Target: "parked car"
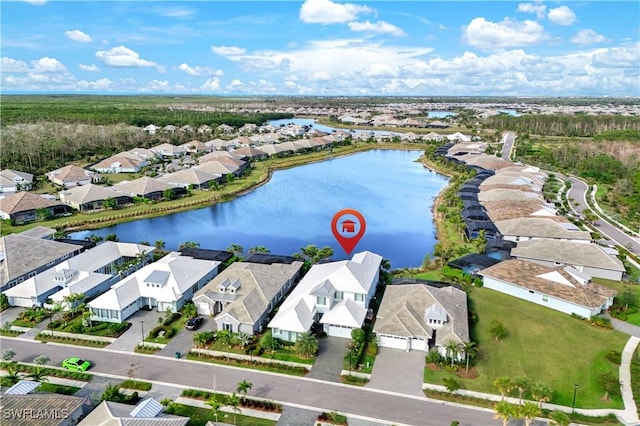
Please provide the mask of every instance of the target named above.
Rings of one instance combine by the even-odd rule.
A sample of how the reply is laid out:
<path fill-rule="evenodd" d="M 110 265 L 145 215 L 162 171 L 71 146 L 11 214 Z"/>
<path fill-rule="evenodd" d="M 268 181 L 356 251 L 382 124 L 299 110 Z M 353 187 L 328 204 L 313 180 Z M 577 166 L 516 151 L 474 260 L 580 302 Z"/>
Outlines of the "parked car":
<path fill-rule="evenodd" d="M 91 362 L 75 357 L 65 359 L 62 363 L 62 367 L 68 370 L 75 371 L 79 371 L 83 372 L 91 367 Z"/>
<path fill-rule="evenodd" d="M 203 322 L 203 318 L 201 317 L 196 317 L 189 319 L 186 323 L 186 329 L 189 330 L 196 330 L 201 326 Z"/>

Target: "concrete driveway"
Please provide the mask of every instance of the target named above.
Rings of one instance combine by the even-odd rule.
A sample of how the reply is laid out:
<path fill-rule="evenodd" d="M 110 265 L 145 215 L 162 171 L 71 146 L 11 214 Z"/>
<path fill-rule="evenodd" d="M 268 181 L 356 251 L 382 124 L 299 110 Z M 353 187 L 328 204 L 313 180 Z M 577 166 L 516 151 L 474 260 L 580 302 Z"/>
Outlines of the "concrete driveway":
<path fill-rule="evenodd" d="M 139 310 L 125 321 L 132 323 L 132 326 L 114 342 L 107 346 L 108 349 L 130 352 L 134 352 L 135 347 L 142 342 L 142 334 L 144 330 L 145 337 L 148 336 L 149 332 L 159 324 L 158 319 L 164 317 L 165 313 L 161 313 L 156 311 Z"/>
<path fill-rule="evenodd" d="M 376 358 L 370 381 L 365 386 L 404 394 L 424 396 L 422 389 L 426 353 L 419 351 L 406 352 L 406 351 L 387 348 L 380 348 Z"/>
<path fill-rule="evenodd" d="M 194 333 L 205 331 L 216 331 L 216 324 L 213 318 L 203 316 L 203 323 L 198 330 L 188 330 L 184 328 L 178 331 L 178 332 L 164 348 L 156 353 L 156 355 L 163 356 L 174 357 L 176 352 L 180 352 L 183 356 L 191 350 L 193 346 L 193 337 Z"/>
<path fill-rule="evenodd" d="M 4 326 L 8 322 L 12 322 L 17 319 L 20 314 L 26 310 L 26 308 L 20 307 L 10 307 L 0 313 L 0 326 Z"/>

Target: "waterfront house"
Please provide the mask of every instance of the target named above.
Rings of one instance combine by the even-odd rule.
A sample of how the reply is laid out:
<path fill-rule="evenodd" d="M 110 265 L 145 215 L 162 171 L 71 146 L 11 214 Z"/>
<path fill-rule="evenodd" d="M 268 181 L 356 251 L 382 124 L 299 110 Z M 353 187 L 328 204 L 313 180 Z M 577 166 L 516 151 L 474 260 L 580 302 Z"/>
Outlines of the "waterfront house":
<path fill-rule="evenodd" d="M 131 181 L 124 181 L 110 187 L 115 191 L 131 197 L 139 197 L 151 200 L 163 200 L 165 191 L 172 190 L 175 196 L 186 195 L 186 190 L 182 187 L 153 178 L 145 176 Z"/>
<path fill-rule="evenodd" d="M 100 181 L 101 177 L 99 174 L 89 170 L 87 170 L 75 165 L 68 165 L 61 168 L 46 173 L 46 177 L 53 183 L 62 187 L 66 188 L 93 183 Z"/>
<path fill-rule="evenodd" d="M 27 191 L 32 189 L 33 181 L 33 174 L 10 169 L 5 169 L 0 171 L 0 194 L 14 193 L 20 191 Z"/>
<path fill-rule="evenodd" d="M 379 346 L 393 349 L 427 351 L 433 349 L 437 350 L 443 357 L 447 356 L 447 343 L 453 342 L 459 345 L 470 341 L 469 335 L 467 297 L 465 292 L 452 286 L 439 288 L 431 285 L 415 282 L 401 282 L 387 287 L 378 311 L 374 328 Z M 458 354 L 459 359 L 464 358 L 464 352 Z"/>
<path fill-rule="evenodd" d="M 45 219 L 49 217 L 56 217 L 69 212 L 69 208 L 60 202 L 38 195 L 27 192 L 19 192 L 0 198 L 0 219 L 9 220 L 14 224 L 19 224 L 31 222 L 40 219 Z"/>
<path fill-rule="evenodd" d="M 290 263 L 279 263 L 265 264 L 246 262 L 236 262 L 232 264 L 195 294 L 193 299 L 199 314 L 213 316 L 218 330 L 227 330 L 231 332 L 243 332 L 251 335 L 261 332 L 266 323 L 268 315 L 286 295 L 290 289 L 298 280 L 303 263 L 299 261 L 294 261 Z"/>
<path fill-rule="evenodd" d="M 116 207 L 131 204 L 133 201 L 131 196 L 120 193 L 110 188 L 92 184 L 86 184 L 88 185 L 78 186 L 59 192 L 60 200 L 64 203 L 73 208 L 80 211 L 87 211 L 105 209 L 104 201 L 111 199 L 115 201 Z"/>
<path fill-rule="evenodd" d="M 100 173 L 138 173 L 142 168 L 150 163 L 149 160 L 131 152 L 123 152 L 125 153 L 120 153 L 105 159 L 91 166 L 92 169 Z"/>
<path fill-rule="evenodd" d="M 195 189 L 208 189 L 215 183 L 222 183 L 224 182 L 222 174 L 216 173 L 210 173 L 194 168 L 185 169 L 169 174 L 162 176 L 159 180 L 166 183 L 184 188 L 191 187 Z"/>
<path fill-rule="evenodd" d="M 295 342 L 299 334 L 310 331 L 314 324 L 322 324 L 324 331 L 330 336 L 351 338 L 351 331 L 363 325 L 369 303 L 374 294 L 379 278 L 379 274 L 382 256 L 368 251 L 355 253 L 351 260 L 346 260 L 314 265 L 285 300 L 268 326 L 272 331 L 273 336 L 288 341 Z"/>
<path fill-rule="evenodd" d="M 587 244 L 591 242 L 591 236 L 590 232 L 581 230 L 570 222 L 557 222 L 548 218 L 516 218 L 495 222 L 496 227 L 505 240 L 516 242 L 537 239 L 549 239 L 571 241 Z"/>
<path fill-rule="evenodd" d="M 88 298 L 105 291 L 118 280 L 119 274 L 126 274 L 151 261 L 151 255 L 155 247 L 138 244 L 107 241 L 91 249 L 69 258 L 46 270 L 31 277 L 9 289 L 5 292 L 11 305 L 24 307 L 41 306 L 49 297 L 62 290 L 69 288 L 67 293 L 84 293 Z"/>
<path fill-rule="evenodd" d="M 171 311 L 178 312 L 186 302 L 192 299 L 193 295 L 217 274 L 220 261 L 201 260 L 182 255 L 178 252 L 171 252 L 159 260 L 146 266 L 116 283 L 106 292 L 87 304 L 92 314 L 91 319 L 95 321 L 122 322 L 140 309 L 155 309 L 159 312 Z"/>
<path fill-rule="evenodd" d="M 573 314 L 588 318 L 599 314 L 610 307 L 617 292 L 608 288 L 591 282 L 591 277 L 570 266 L 547 267 L 536 263 L 519 260 L 507 260 L 478 272 L 483 278 L 483 286 L 506 294 L 568 314 Z"/>

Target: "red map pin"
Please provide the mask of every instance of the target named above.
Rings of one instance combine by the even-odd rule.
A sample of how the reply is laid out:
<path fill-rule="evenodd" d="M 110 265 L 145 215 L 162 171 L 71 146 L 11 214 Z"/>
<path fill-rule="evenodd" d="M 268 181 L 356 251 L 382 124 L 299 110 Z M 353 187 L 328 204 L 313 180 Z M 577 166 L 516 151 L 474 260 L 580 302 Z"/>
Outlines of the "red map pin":
<path fill-rule="evenodd" d="M 366 229 L 366 222 L 363 215 L 355 209 L 343 209 L 334 215 L 331 224 L 332 233 L 347 255 L 350 255 L 364 234 Z"/>

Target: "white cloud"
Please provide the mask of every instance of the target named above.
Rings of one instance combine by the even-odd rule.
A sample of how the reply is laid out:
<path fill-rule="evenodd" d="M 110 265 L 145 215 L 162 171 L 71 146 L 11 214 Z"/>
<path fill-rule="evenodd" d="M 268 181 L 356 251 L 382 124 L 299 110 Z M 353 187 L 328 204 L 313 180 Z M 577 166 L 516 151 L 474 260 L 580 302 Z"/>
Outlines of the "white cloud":
<path fill-rule="evenodd" d="M 31 61 L 34 71 L 39 72 L 55 72 L 66 71 L 66 67 L 56 59 L 47 57 L 43 57 L 38 60 Z"/>
<path fill-rule="evenodd" d="M 27 64 L 23 61 L 7 57 L 2 57 L 0 64 L 0 72 L 5 73 L 16 72 L 20 73 L 27 72 L 28 68 Z"/>
<path fill-rule="evenodd" d="M 608 41 L 605 36 L 594 31 L 590 29 L 584 29 L 586 30 L 581 30 L 576 33 L 570 40 L 571 43 L 584 45 L 600 43 Z"/>
<path fill-rule="evenodd" d="M 120 46 L 104 51 L 97 51 L 95 56 L 107 65 L 113 67 L 153 67 L 160 68 L 157 63 L 140 58 L 140 55 L 136 52 L 124 46 Z"/>
<path fill-rule="evenodd" d="M 384 21 L 371 22 L 367 20 L 368 21 L 360 22 L 355 21 L 347 23 L 351 31 L 360 32 L 366 32 L 378 34 L 389 34 L 395 36 L 401 36 L 406 35 L 404 31 L 400 28 Z"/>
<path fill-rule="evenodd" d="M 349 3 L 336 3 L 329 0 L 307 0 L 301 5 L 299 16 L 300 20 L 306 23 L 329 24 L 345 23 L 356 20 L 360 14 L 371 13 L 372 9 L 364 5 Z"/>
<path fill-rule="evenodd" d="M 151 12 L 157 14 L 161 16 L 172 18 L 188 18 L 195 14 L 195 10 L 190 8 L 179 6 L 166 6 L 158 6 L 151 9 Z"/>
<path fill-rule="evenodd" d="M 171 90 L 169 82 L 167 80 L 159 81 L 161 80 L 157 80 L 153 79 L 148 85 L 148 90 L 152 91 L 153 92 L 167 92 Z"/>
<path fill-rule="evenodd" d="M 92 38 L 87 34 L 81 31 L 76 29 L 77 30 L 73 30 L 65 31 L 65 35 L 70 39 L 74 41 L 85 43 L 88 43 L 92 41 Z"/>
<path fill-rule="evenodd" d="M 192 67 L 185 63 L 178 66 L 179 70 L 184 72 L 187 74 L 194 76 L 208 75 L 223 76 L 224 74 L 223 70 L 219 69 L 212 69 L 208 67 L 202 67 L 198 66 Z"/>
<path fill-rule="evenodd" d="M 43 5 L 48 1 L 46 0 L 21 0 L 28 3 L 29 3 L 33 5 L 37 5 L 38 6 Z"/>
<path fill-rule="evenodd" d="M 218 91 L 220 88 L 220 82 L 219 78 L 215 77 L 212 78 L 208 79 L 207 79 L 205 83 L 201 86 L 201 89 L 207 91 Z"/>
<path fill-rule="evenodd" d="M 232 91 L 241 89 L 244 85 L 239 79 L 233 79 L 231 83 L 228 85 L 226 87 L 227 90 Z"/>
<path fill-rule="evenodd" d="M 77 82 L 77 87 L 80 89 L 101 90 L 103 91 L 109 89 L 113 84 L 113 82 L 107 78 L 103 78 L 95 81 L 91 81 L 81 80 Z"/>
<path fill-rule="evenodd" d="M 99 68 L 94 64 L 88 65 L 82 64 L 78 64 L 79 68 L 84 71 L 93 72 L 99 72 Z"/>
<path fill-rule="evenodd" d="M 528 13 L 534 13 L 539 18 L 544 18 L 546 10 L 546 6 L 542 4 L 538 3 L 519 3 L 517 9 L 519 12 Z"/>
<path fill-rule="evenodd" d="M 549 10 L 548 14 L 548 18 L 552 23 L 565 26 L 573 24 L 576 20 L 576 16 L 574 12 L 570 8 L 566 6 L 560 6 L 560 7 Z"/>
<path fill-rule="evenodd" d="M 246 49 L 234 46 L 210 46 L 213 53 L 223 56 L 231 56 L 242 55 L 246 53 Z"/>
<path fill-rule="evenodd" d="M 509 18 L 505 18 L 499 22 L 494 22 L 488 21 L 483 17 L 479 17 L 473 19 L 463 30 L 462 40 L 472 46 L 484 49 L 496 49 L 516 47 L 536 44 L 542 41 L 547 37 L 542 26 L 538 23 L 530 20 L 520 21 L 516 21 Z"/>

